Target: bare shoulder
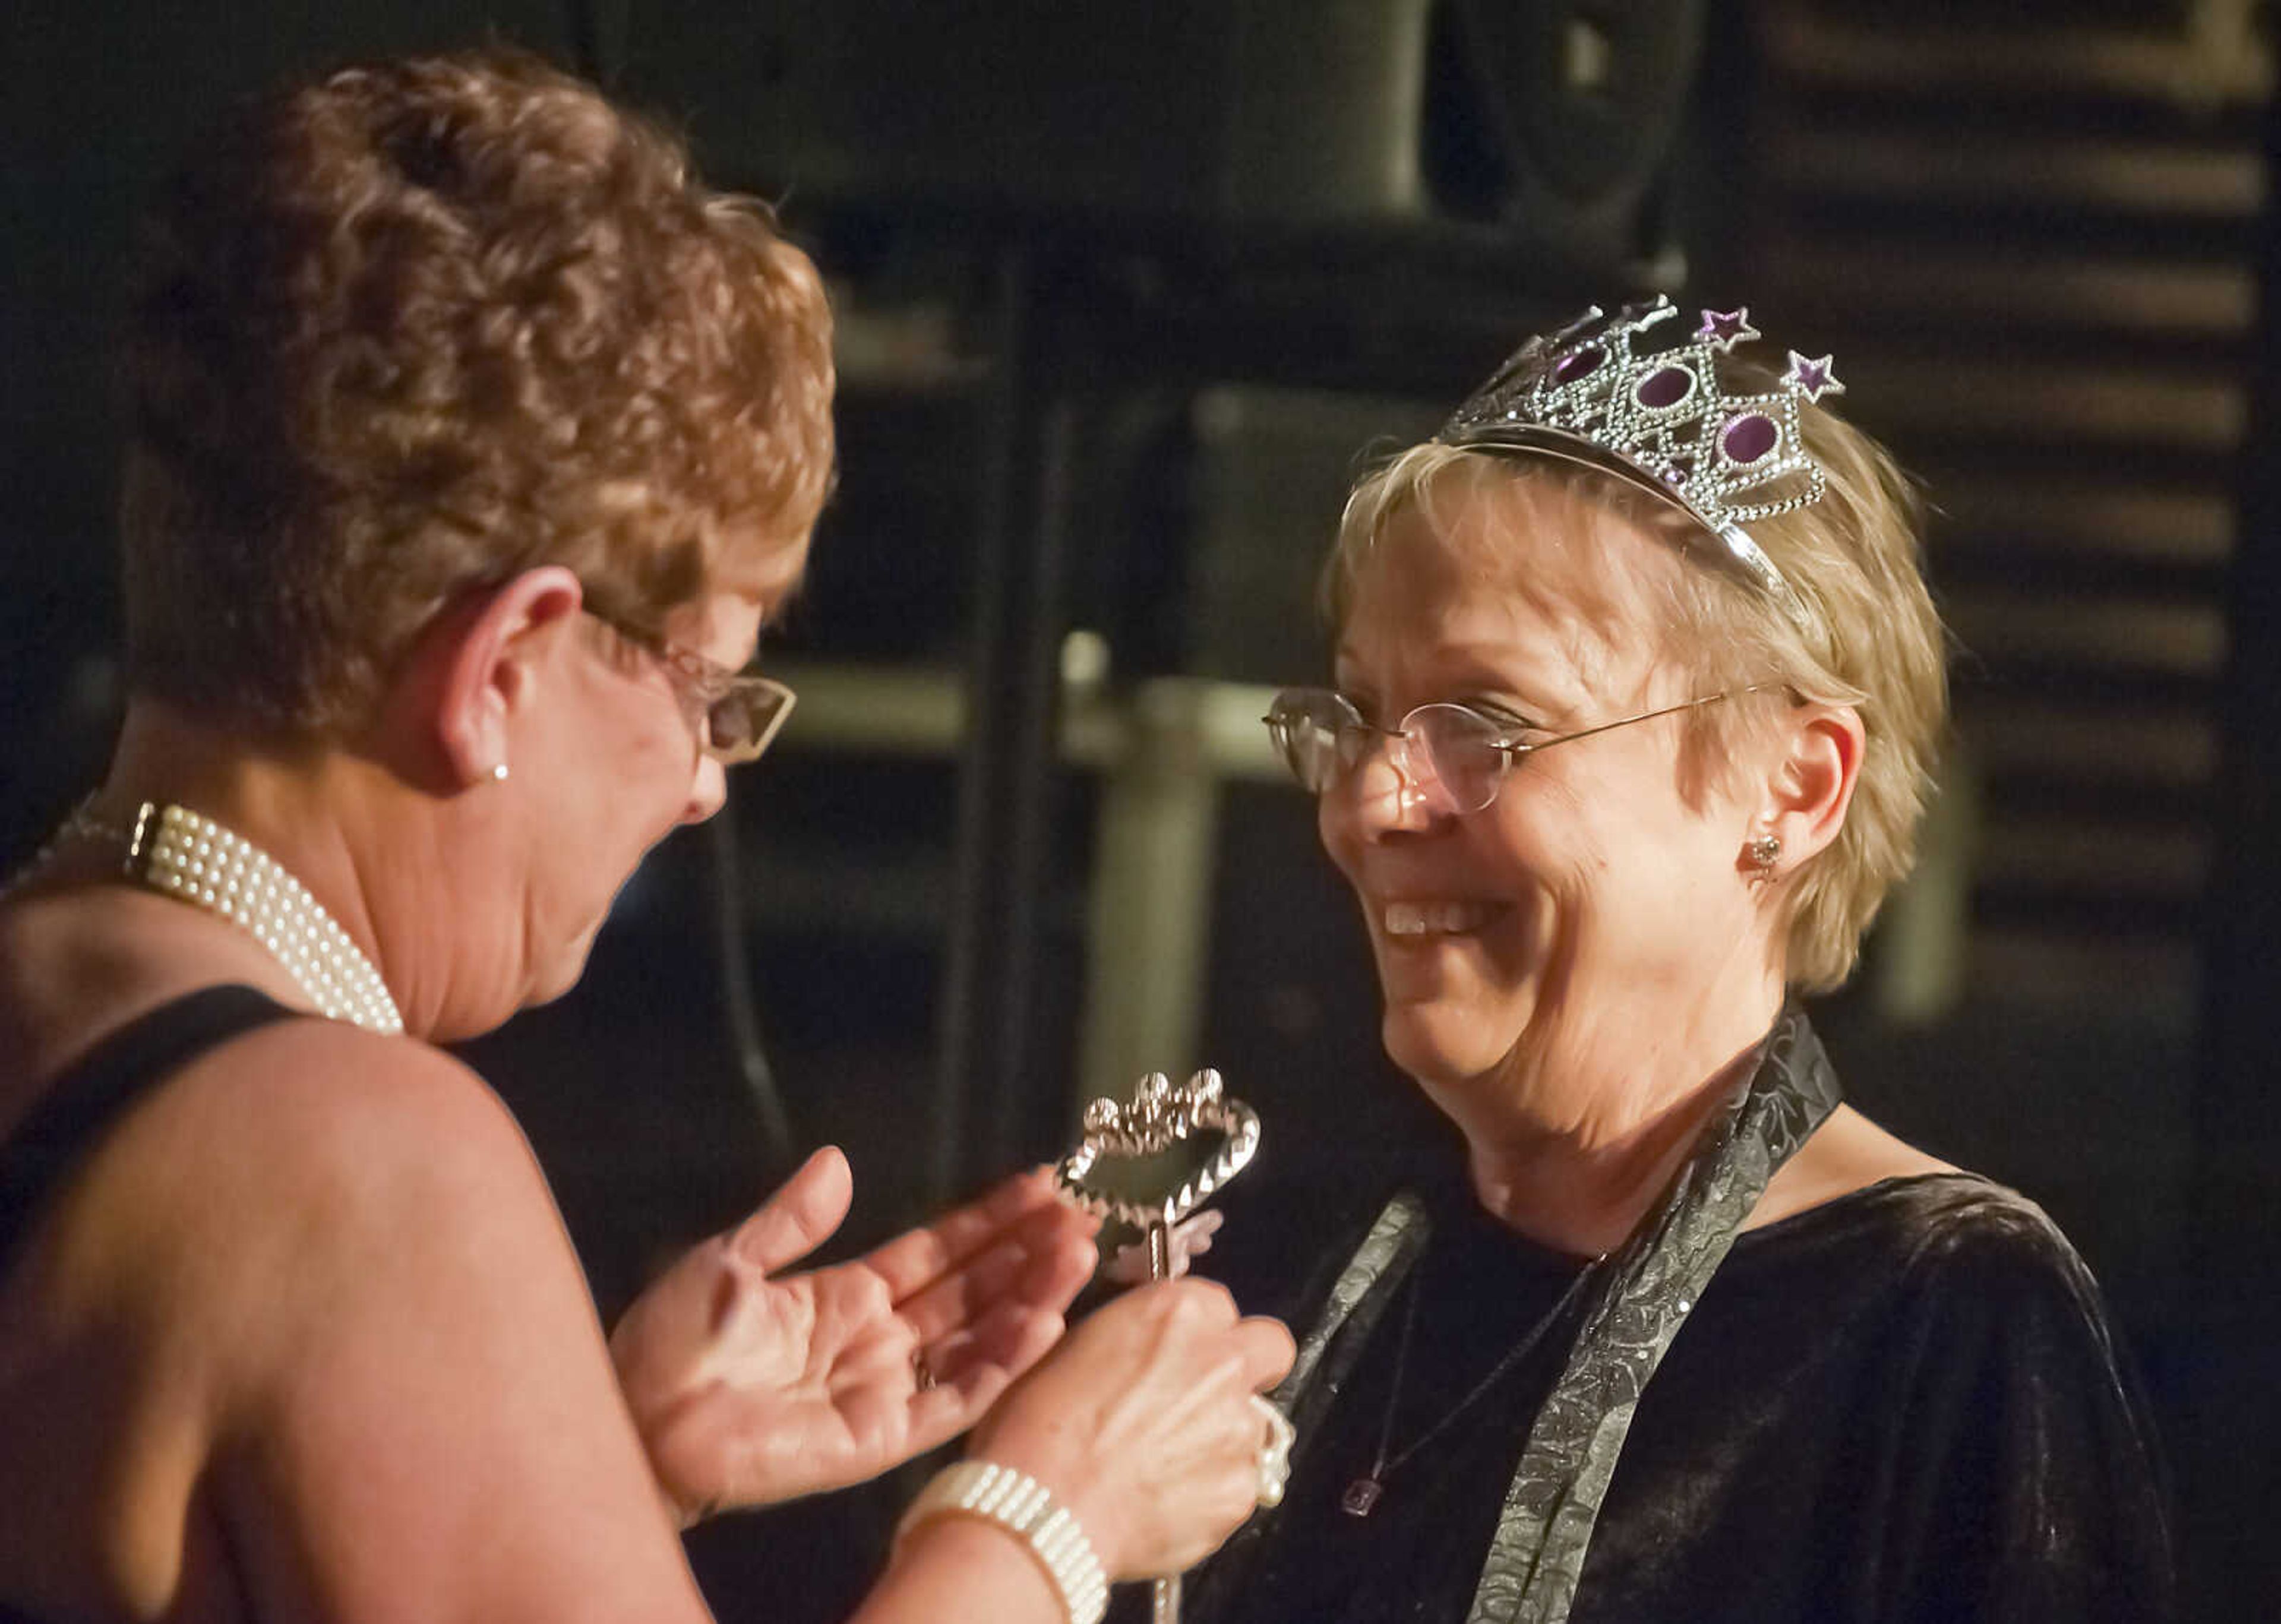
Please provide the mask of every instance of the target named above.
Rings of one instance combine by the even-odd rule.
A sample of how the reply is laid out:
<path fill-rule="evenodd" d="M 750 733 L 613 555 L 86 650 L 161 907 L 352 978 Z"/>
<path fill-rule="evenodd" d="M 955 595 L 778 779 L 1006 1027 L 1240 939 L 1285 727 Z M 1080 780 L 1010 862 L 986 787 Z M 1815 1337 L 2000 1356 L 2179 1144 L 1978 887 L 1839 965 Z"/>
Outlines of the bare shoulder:
<path fill-rule="evenodd" d="M 1753 1228 L 1784 1218 L 1887 1179 L 1960 1172 L 1955 1166 L 1912 1146 L 1879 1126 L 1851 1106 L 1841 1104 L 1785 1164 L 1777 1171 L 1744 1227 Z"/>
<path fill-rule="evenodd" d="M 254 1593 L 284 1616 L 433 1618 L 700 1617 L 655 1484 L 619 1394 L 585 1280 L 535 1159 L 509 1113 L 478 1076 L 439 1050 L 313 1021 L 291 1021 L 239 1040 L 180 1079 L 187 1133 L 212 1150 L 205 1190 L 231 1209 L 213 1249 L 228 1258 L 184 1306 L 211 1338 L 236 1326 L 218 1379 L 213 1418 L 218 1491 Z"/>
<path fill-rule="evenodd" d="M 580 1269 L 533 1153 L 509 1110 L 476 1073 L 447 1054 L 410 1038 L 383 1037 L 315 1018 L 284 1021 L 234 1040 L 187 1068 L 120 1151 L 142 1161 L 145 1181 L 170 1162 L 186 1187 L 152 1219 L 182 1223 L 192 1234 L 172 1249 L 187 1299 L 176 1310 L 195 1323 L 236 1325 L 233 1357 L 243 1376 L 264 1385 L 287 1368 L 378 1335 L 391 1342 L 448 1323 L 478 1335 L 502 1299 L 554 1336 L 598 1337 Z"/>
<path fill-rule="evenodd" d="M 504 1174 L 537 1178 L 529 1147 L 504 1104 L 476 1072 L 445 1052 L 413 1039 L 375 1035 L 336 1022 L 307 1017 L 283 1020 L 244 1034 L 201 1056 L 174 1078 L 152 1110 L 127 1124 L 121 1148 L 132 1153 L 140 1137 L 160 1141 L 169 1152 L 196 1151 L 197 1162 L 256 1196 L 276 1201 L 319 1188 L 329 1193 L 328 1205 L 343 1218 L 355 1219 L 366 1200 L 387 1202 L 392 1194 L 447 1198 L 455 1182 L 492 1188 Z"/>
<path fill-rule="evenodd" d="M 338 1314 L 344 1283 L 357 1280 L 360 1295 L 384 1295 L 400 1267 L 437 1287 L 451 1277 L 473 1238 L 503 1267 L 576 1272 L 537 1161 L 509 1112 L 477 1075 L 447 1055 L 422 1044 L 311 1018 L 286 1020 L 238 1037 L 193 1061 L 119 1125 L 58 1215 L 87 1279 L 116 1280 L 121 1297 L 165 1326 L 169 1342 L 203 1344 L 218 1362 L 242 1366 L 305 1342 L 312 1324 Z"/>
<path fill-rule="evenodd" d="M 311 1183 L 351 1199 L 342 1210 L 353 1217 L 359 1201 L 414 1195 L 425 1200 L 471 1194 L 545 1193 L 530 1150 L 512 1115 L 478 1073 L 445 1052 L 412 1038 L 379 1036 L 334 1022 L 305 1017 L 253 1032 L 189 1069 L 181 1091 L 190 1108 L 216 1117 L 205 1131 L 243 1140 L 235 1150 L 216 1145 L 278 1195 Z"/>
<path fill-rule="evenodd" d="M 583 1274 L 529 1146 L 503 1105 L 477 1075 L 439 1050 L 311 1018 L 255 1029 L 204 1054 L 131 1110 L 60 1192 L 12 1288 L 27 1303 L 71 1413 L 91 1417 L 80 1449 L 104 1451 L 101 1492 L 83 1482 L 73 1504 L 128 1532 L 123 1566 L 164 1594 L 193 1504 L 225 1530 L 236 1579 L 260 1616 L 370 1619 L 699 1619 L 704 1616 L 618 1390 Z"/>

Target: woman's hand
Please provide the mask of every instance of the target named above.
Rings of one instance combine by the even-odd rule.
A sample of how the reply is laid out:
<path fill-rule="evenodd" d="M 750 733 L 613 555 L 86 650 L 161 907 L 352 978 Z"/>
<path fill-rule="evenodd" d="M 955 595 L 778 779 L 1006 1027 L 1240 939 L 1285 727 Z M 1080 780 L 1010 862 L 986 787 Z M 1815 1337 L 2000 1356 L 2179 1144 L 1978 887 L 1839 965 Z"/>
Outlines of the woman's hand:
<path fill-rule="evenodd" d="M 1224 1225 L 1225 1215 L 1217 1209 L 1207 1209 L 1181 1221 L 1171 1228 L 1168 1249 L 1170 1279 L 1186 1275 L 1193 1260 L 1211 1251 L 1213 1238 Z M 1108 1280 L 1127 1286 L 1148 1282 L 1151 1278 L 1150 1247 L 1146 1233 L 1117 1249 L 1102 1272 Z"/>
<path fill-rule="evenodd" d="M 1190 1279 L 1145 1286 L 1113 1301 L 1086 1319 L 985 1419 L 970 1442 L 970 1453 L 1026 1472 L 1044 1483 L 1080 1522 L 1112 1579 L 1153 1577 L 1181 1572 L 1210 1553 L 1249 1515 L 1257 1502 L 1266 1427 L 1253 1396 L 1287 1373 L 1295 1351 L 1288 1332 L 1272 1319 L 1240 1319 L 1229 1293 L 1213 1282 Z"/>
<path fill-rule="evenodd" d="M 821 1149 L 744 1224 L 692 1249 L 644 1294 L 620 1320 L 609 1343 L 621 1383 L 663 1492 L 684 1523 L 723 1507 L 762 1504 L 861 1481 L 956 1436 L 1062 1336 L 1062 1311 L 1093 1269 L 1092 1220 L 1055 1198 L 1048 1174 L 1034 1172 L 1006 1181 L 984 1198 L 846 1264 L 776 1280 L 771 1274 L 809 1252 L 838 1229 L 848 1209 L 853 1182 L 844 1156 Z"/>

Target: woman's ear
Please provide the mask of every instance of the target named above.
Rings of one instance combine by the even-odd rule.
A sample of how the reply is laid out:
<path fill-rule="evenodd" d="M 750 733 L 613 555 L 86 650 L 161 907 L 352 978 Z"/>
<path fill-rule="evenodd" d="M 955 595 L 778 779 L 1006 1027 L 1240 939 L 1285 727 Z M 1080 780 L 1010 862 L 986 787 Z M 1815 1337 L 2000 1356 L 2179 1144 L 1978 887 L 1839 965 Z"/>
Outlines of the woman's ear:
<path fill-rule="evenodd" d="M 1794 707 L 1783 716 L 1778 750 L 1744 843 L 1743 865 L 1766 878 L 1775 878 L 1828 847 L 1837 838 L 1858 782 L 1866 732 L 1853 707 L 1807 704 Z"/>
<path fill-rule="evenodd" d="M 429 666 L 429 726 L 452 786 L 465 788 L 508 777 L 514 716 L 532 700 L 545 680 L 548 663 L 584 603 L 578 577 L 558 565 L 527 570 L 438 623 L 421 656 Z"/>

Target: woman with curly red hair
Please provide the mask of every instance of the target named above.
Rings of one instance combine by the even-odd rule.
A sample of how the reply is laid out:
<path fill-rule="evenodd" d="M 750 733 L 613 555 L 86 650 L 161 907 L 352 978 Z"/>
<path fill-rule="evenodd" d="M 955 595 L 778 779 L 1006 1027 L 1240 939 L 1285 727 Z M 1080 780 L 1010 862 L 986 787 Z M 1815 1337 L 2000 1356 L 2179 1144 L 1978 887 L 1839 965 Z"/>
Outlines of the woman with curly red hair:
<path fill-rule="evenodd" d="M 1089 1229 L 1033 1175 L 847 1265 L 777 1276 L 836 1226 L 850 1198 L 845 1162 L 822 1152 L 747 1223 L 677 1264 L 605 1340 L 550 1196 L 516 1125 L 478 1078 L 439 1048 L 572 986 L 615 893 L 655 841 L 722 806 L 724 767 L 763 750 L 793 696 L 748 667 L 763 627 L 796 587 L 831 471 L 830 325 L 816 271 L 758 206 L 696 184 L 675 141 L 539 62 L 497 51 L 351 68 L 250 106 L 177 181 L 152 220 L 130 320 L 124 514 L 129 710 L 105 781 L 0 904 L 0 1612 L 79 1619 L 699 1620 L 705 1614 L 674 1532 L 697 1515 L 862 1480 L 977 1424 L 971 1455 L 923 1495 L 863 1619 L 1092 1620 L 1107 1580 L 1178 1570 L 1216 1543 L 1255 1504 L 1267 1428 L 1254 1395 L 1288 1363 L 1288 1337 L 1195 1282 L 1135 1293 L 1063 1338 L 1061 1312 L 1090 1268 Z"/>

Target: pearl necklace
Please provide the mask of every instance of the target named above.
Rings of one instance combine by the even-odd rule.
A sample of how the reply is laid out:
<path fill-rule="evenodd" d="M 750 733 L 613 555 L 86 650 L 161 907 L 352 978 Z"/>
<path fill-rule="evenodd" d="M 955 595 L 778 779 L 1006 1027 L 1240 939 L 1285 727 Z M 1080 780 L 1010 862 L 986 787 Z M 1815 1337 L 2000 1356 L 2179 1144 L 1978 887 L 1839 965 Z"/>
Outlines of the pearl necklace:
<path fill-rule="evenodd" d="M 404 1032 L 402 1018 L 381 976 L 352 938 L 293 876 L 254 845 L 211 819 L 177 805 L 159 806 L 147 800 L 139 807 L 131 831 L 106 824 L 83 809 L 74 812 L 58 832 L 56 845 L 73 838 L 99 839 L 126 847 L 123 872 L 141 884 L 230 919 L 258 939 L 323 1016 L 390 1036 Z"/>

